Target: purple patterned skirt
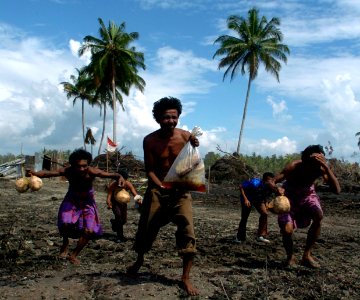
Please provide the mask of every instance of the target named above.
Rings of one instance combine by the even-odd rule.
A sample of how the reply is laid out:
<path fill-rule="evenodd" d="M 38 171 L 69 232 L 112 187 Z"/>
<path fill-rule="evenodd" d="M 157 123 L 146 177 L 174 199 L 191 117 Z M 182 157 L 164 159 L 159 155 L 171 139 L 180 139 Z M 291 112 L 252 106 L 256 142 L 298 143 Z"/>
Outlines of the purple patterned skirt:
<path fill-rule="evenodd" d="M 90 189 L 89 191 L 81 192 L 77 192 L 70 190 L 67 193 L 59 208 L 58 217 L 58 228 L 61 235 L 73 238 L 78 238 L 81 236 L 85 235 L 89 238 L 93 238 L 102 234 L 102 229 L 99 218 L 94 196 L 94 190 Z"/>
<path fill-rule="evenodd" d="M 287 223 L 292 223 L 294 228 L 303 228 L 308 227 L 311 223 L 313 214 L 322 215 L 323 213 L 321 206 L 320 199 L 315 190 L 314 184 L 306 188 L 295 188 L 288 186 L 285 182 L 284 186 L 285 190 L 285 195 L 289 198 L 290 202 L 291 208 L 289 213 L 281 214 L 278 217 L 278 223 L 281 229 L 283 229 Z"/>

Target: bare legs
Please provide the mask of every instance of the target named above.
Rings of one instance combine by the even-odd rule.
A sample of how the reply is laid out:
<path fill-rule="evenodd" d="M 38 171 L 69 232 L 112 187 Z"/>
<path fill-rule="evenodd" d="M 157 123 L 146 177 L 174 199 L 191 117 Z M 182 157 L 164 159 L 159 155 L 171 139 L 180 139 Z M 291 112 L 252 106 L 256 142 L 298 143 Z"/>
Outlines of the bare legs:
<path fill-rule="evenodd" d="M 320 212 L 315 213 L 313 217 L 312 223 L 308 231 L 306 243 L 304 251 L 301 262 L 302 265 L 307 266 L 313 268 L 317 268 L 321 266 L 314 260 L 311 254 L 311 251 L 316 241 L 320 235 L 321 229 L 321 222 L 323 216 L 321 210 Z M 287 255 L 286 263 L 290 266 L 294 265 L 296 262 L 295 258 L 293 254 L 293 243 L 292 236 L 294 229 L 292 223 L 287 223 L 285 227 L 282 231 L 283 244 Z"/>
<path fill-rule="evenodd" d="M 78 241 L 77 244 L 76 248 L 73 251 L 69 256 L 68 259 L 71 263 L 76 264 L 80 264 L 80 262 L 77 258 L 77 257 L 80 252 L 87 244 L 89 240 L 88 237 L 84 236 L 81 236 Z"/>
<path fill-rule="evenodd" d="M 59 258 L 67 258 L 71 263 L 76 264 L 80 264 L 80 262 L 77 258 L 77 257 L 80 252 L 87 244 L 89 240 L 88 237 L 84 236 L 81 236 L 78 241 L 77 244 L 76 248 L 72 251 L 70 255 L 68 257 L 69 238 L 66 236 L 64 236 L 63 239 L 63 243 L 61 247 L 60 246 L 60 251 Z"/>
<path fill-rule="evenodd" d="M 311 250 L 313 247 L 317 239 L 319 238 L 321 230 L 321 218 L 313 221 L 309 229 L 307 237 L 306 244 L 302 259 L 302 264 L 309 267 L 316 268 L 320 267 L 320 266 L 314 259 L 311 255 Z"/>
<path fill-rule="evenodd" d="M 200 293 L 199 292 L 192 284 L 190 280 L 190 272 L 192 265 L 193 259 L 193 255 L 184 255 L 183 258 L 183 270 L 182 281 L 184 285 L 184 288 L 188 295 L 193 296 L 197 295 Z"/>
<path fill-rule="evenodd" d="M 60 249 L 60 252 L 59 257 L 62 258 L 66 258 L 66 257 L 68 253 L 69 240 L 68 237 L 64 236 L 63 239 L 63 243 Z"/>
<path fill-rule="evenodd" d="M 134 264 L 127 268 L 127 274 L 131 276 L 135 276 L 138 272 L 141 266 L 143 265 L 144 261 L 144 254 L 142 253 L 138 253 L 137 259 Z"/>
<path fill-rule="evenodd" d="M 287 223 L 284 229 L 282 229 L 282 235 L 283 245 L 285 249 L 287 257 L 286 260 L 286 265 L 288 266 L 292 266 L 296 264 L 296 260 L 293 254 L 293 242 L 292 235 L 294 230 L 293 225 L 292 223 Z"/>
<path fill-rule="evenodd" d="M 190 271 L 192 267 L 193 257 L 193 255 L 184 255 L 183 258 L 183 268 L 182 281 L 184 286 L 184 290 L 186 291 L 188 295 L 193 296 L 198 295 L 199 293 L 197 289 L 193 286 L 190 280 Z M 132 277 L 136 275 L 143 264 L 144 262 L 144 254 L 142 253 L 138 253 L 138 255 L 137 259 L 134 264 L 127 268 L 127 274 Z"/>

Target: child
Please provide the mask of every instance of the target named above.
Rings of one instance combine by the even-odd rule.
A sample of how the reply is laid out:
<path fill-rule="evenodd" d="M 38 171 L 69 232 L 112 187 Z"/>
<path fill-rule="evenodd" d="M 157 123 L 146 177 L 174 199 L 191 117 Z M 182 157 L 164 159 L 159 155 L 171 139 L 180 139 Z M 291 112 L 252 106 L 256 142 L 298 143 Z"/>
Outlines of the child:
<path fill-rule="evenodd" d="M 109 187 L 108 191 L 107 200 L 108 209 L 112 209 L 114 214 L 115 218 L 110 220 L 112 225 L 112 230 L 117 233 L 118 242 L 124 242 L 128 239 L 124 235 L 123 230 L 123 226 L 127 221 L 127 203 L 121 203 L 115 200 L 115 196 L 119 189 L 117 182 L 118 181 L 114 181 Z M 118 170 L 118 173 L 125 179 L 124 185 L 122 188 L 126 190 L 131 192 L 134 197 L 135 202 L 135 206 L 141 206 L 143 197 L 138 194 L 132 183 L 128 181 L 128 173 L 123 170 Z"/>
<path fill-rule="evenodd" d="M 60 249 L 60 258 L 67 258 L 72 264 L 79 264 L 80 262 L 77 257 L 81 250 L 85 247 L 89 240 L 100 235 L 102 231 L 101 225 L 99 220 L 97 207 L 95 202 L 93 184 L 95 177 L 110 178 L 116 180 L 116 184 L 120 186 L 124 186 L 124 179 L 119 173 L 109 173 L 94 167 L 89 166 L 92 160 L 92 155 L 88 152 L 82 149 L 78 149 L 71 153 L 69 160 L 70 166 L 64 167 L 57 170 L 49 171 L 43 170 L 36 172 L 30 170 L 26 170 L 26 176 L 34 175 L 43 178 L 63 176 L 68 180 L 69 184 L 68 191 L 60 206 L 58 214 L 58 228 L 60 233 L 63 238 L 63 243 Z M 67 257 L 68 253 L 69 238 L 79 238 L 76 247 L 71 254 Z"/>
<path fill-rule="evenodd" d="M 246 227 L 247 221 L 251 211 L 253 205 L 260 214 L 257 236 L 257 241 L 264 243 L 271 243 L 266 237 L 267 233 L 267 225 L 268 213 L 266 205 L 266 202 L 271 195 L 273 195 L 274 191 L 273 187 L 274 185 L 275 175 L 270 172 L 265 172 L 263 176 L 262 180 L 255 178 L 243 182 L 240 186 L 240 191 L 241 193 L 240 198 L 242 210 L 241 216 L 241 220 L 239 224 L 237 235 L 235 242 L 240 243 L 246 240 Z"/>

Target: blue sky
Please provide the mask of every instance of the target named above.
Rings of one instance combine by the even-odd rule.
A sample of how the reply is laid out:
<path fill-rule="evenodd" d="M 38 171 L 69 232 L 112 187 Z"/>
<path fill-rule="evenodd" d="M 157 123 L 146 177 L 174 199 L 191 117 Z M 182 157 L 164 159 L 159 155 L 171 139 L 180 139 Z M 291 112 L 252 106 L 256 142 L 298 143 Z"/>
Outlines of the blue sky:
<path fill-rule="evenodd" d="M 246 92 L 247 76 L 237 76 L 231 83 L 229 79 L 222 80 L 225 69 L 218 70 L 218 59 L 212 58 L 218 46 L 212 43 L 220 35 L 229 33 L 226 28 L 226 18 L 234 13 L 245 17 L 248 10 L 254 6 L 269 19 L 279 16 L 284 39 L 291 51 L 287 65 L 283 65 L 280 74 L 280 83 L 262 69 L 252 86 L 241 150 L 244 154 L 281 155 L 302 151 L 309 144 L 327 145 L 329 140 L 334 148 L 333 156 L 356 162 L 359 157 L 355 133 L 360 131 L 359 117 L 360 67 L 360 2 L 356 0 L 285 1 L 183 0 L 52 0 L 4 0 L 0 7 L 0 137 L 2 141 L 0 153 L 31 154 L 44 148 L 64 150 L 82 147 L 81 105 L 68 100 L 59 83 L 68 80 L 75 70 L 88 62 L 89 56 L 77 57 L 77 50 L 86 35 L 98 36 L 99 16 L 107 25 L 110 20 L 118 24 L 125 22 L 127 32 L 138 32 L 140 36 L 134 46 L 145 55 L 146 70 L 139 74 L 147 81 L 144 94 L 134 90 L 124 100 L 125 112 L 118 110 L 117 140 L 124 149 L 142 157 L 142 138 L 159 126 L 153 119 L 151 111 L 154 102 L 164 96 L 179 97 L 184 107 L 178 127 L 190 130 L 195 126 L 200 126 L 204 133 L 200 140 L 200 150 L 203 155 L 220 147 L 223 151 L 233 153 L 236 149 Z M 86 107 L 86 126 L 93 128 L 96 140 L 100 141 L 102 122 L 99 109 Z M 105 134 L 112 138 L 112 112 L 109 108 Z M 94 155 L 98 148 L 98 142 L 94 149 Z"/>

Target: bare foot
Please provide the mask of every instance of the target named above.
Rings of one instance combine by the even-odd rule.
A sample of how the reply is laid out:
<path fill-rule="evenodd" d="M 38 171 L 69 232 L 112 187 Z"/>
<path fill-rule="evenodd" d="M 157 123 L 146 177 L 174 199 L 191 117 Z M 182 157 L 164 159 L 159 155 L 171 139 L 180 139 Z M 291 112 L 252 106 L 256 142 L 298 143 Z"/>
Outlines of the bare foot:
<path fill-rule="evenodd" d="M 314 258 L 310 256 L 306 257 L 303 257 L 301 261 L 301 265 L 303 265 L 303 266 L 315 269 L 320 268 L 320 264 L 314 260 Z"/>
<path fill-rule="evenodd" d="M 68 254 L 67 250 L 62 252 L 57 256 L 61 259 L 66 259 L 66 258 Z"/>
<path fill-rule="evenodd" d="M 62 259 L 66 258 L 68 254 L 68 244 L 66 243 L 62 245 L 60 249 L 60 253 L 58 257 Z"/>
<path fill-rule="evenodd" d="M 189 279 L 183 279 L 184 288 L 188 295 L 190 296 L 194 296 L 199 295 L 199 291 L 193 286 Z"/>
<path fill-rule="evenodd" d="M 296 266 L 297 262 L 294 256 L 290 257 L 292 258 L 287 258 L 287 260 L 285 262 L 285 266 L 291 268 Z"/>
<path fill-rule="evenodd" d="M 141 260 L 138 259 L 135 263 L 127 268 L 127 275 L 132 276 L 130 277 L 135 277 L 137 274 L 139 270 L 143 263 L 143 260 L 139 259 Z"/>
<path fill-rule="evenodd" d="M 71 255 L 66 258 L 70 261 L 69 262 L 75 265 L 79 265 L 80 264 L 80 260 L 75 257 L 76 256 Z"/>

